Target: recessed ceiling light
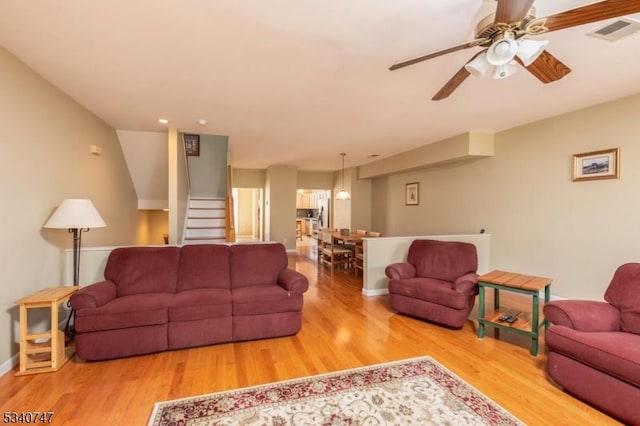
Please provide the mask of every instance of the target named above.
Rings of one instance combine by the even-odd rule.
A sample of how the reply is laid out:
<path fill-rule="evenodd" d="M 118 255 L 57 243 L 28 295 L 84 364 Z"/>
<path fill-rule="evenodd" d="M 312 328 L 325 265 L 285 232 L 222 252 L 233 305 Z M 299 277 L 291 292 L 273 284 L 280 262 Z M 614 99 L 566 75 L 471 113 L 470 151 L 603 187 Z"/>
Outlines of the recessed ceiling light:
<path fill-rule="evenodd" d="M 170 122 L 168 121 L 170 120 L 161 118 L 157 120 L 159 121 L 158 122 L 162 124 L 167 124 Z"/>

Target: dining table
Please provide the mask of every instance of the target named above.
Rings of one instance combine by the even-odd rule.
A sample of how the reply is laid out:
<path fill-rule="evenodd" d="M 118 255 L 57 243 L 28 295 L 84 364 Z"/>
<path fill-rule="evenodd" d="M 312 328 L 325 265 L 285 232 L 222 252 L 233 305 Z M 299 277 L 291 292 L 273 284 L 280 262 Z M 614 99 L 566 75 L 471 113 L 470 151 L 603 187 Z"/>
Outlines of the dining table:
<path fill-rule="evenodd" d="M 342 234 L 340 231 L 333 231 L 332 234 L 334 242 L 338 242 L 341 241 L 347 243 L 362 244 L 362 238 L 366 236 L 361 234 L 355 233 Z"/>

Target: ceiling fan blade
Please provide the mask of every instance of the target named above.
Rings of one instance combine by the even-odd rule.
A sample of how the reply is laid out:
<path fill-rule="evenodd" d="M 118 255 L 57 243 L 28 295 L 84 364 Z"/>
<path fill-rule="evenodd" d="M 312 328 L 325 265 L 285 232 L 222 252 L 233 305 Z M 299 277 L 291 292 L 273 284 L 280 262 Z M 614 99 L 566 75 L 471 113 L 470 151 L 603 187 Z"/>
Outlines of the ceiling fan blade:
<path fill-rule="evenodd" d="M 640 0 L 607 0 L 596 3 L 587 5 L 546 17 L 546 26 L 549 31 L 554 31 L 617 17 L 631 14 L 640 13 Z"/>
<path fill-rule="evenodd" d="M 426 55 L 412 59 L 407 61 L 392 65 L 388 70 L 394 70 L 418 63 L 433 58 L 457 51 L 476 46 L 485 39 L 479 39 L 481 40 L 476 40 L 452 47 L 439 51 Z"/>
<path fill-rule="evenodd" d="M 526 15 L 526 14 L 530 9 L 534 2 L 534 0 L 498 0 L 494 23 L 511 23 L 521 21 Z"/>
<path fill-rule="evenodd" d="M 535 61 L 525 68 L 543 83 L 547 84 L 561 79 L 572 71 L 571 69 L 547 51 L 545 50 Z M 522 66 L 522 63 L 518 58 L 517 60 Z"/>
<path fill-rule="evenodd" d="M 464 65 L 433 97 L 432 100 L 436 101 L 444 99 L 451 95 L 464 80 L 470 75 L 469 70 L 468 72 Z M 467 63 L 467 64 L 472 61 L 481 54 L 486 51 L 486 48 L 473 56 Z"/>

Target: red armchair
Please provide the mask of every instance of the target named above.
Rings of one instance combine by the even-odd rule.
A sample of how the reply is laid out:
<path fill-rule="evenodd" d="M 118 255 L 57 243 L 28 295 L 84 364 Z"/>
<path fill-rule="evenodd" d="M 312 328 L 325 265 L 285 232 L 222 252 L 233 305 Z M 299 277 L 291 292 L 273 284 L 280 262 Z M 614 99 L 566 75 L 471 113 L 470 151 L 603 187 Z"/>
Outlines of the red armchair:
<path fill-rule="evenodd" d="M 475 297 L 478 293 L 477 278 L 477 248 L 472 244 L 460 242 L 428 240 L 416 240 L 410 245 L 406 262 L 390 264 L 384 271 L 389 279 L 389 297 L 391 308 L 401 313 L 430 321 L 453 328 L 461 328 L 465 323 L 474 305 Z"/>
<path fill-rule="evenodd" d="M 561 300 L 551 302 L 544 307 L 545 318 L 552 324 L 546 331 L 545 339 L 548 350 L 547 365 L 549 376 L 567 392 L 628 424 L 640 424 L 640 292 L 640 263 L 627 263 L 617 269 L 610 284 L 605 293 L 605 301 Z"/>

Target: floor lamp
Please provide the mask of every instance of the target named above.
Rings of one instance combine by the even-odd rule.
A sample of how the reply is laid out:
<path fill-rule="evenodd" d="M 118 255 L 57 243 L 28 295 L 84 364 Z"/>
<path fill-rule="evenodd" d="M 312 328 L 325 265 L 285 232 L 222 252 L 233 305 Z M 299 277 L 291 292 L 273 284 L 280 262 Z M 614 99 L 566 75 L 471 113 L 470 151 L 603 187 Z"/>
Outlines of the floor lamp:
<path fill-rule="evenodd" d="M 82 232 L 88 232 L 91 228 L 106 227 L 105 223 L 93 204 L 90 199 L 65 199 L 54 212 L 44 226 L 45 228 L 62 229 L 67 229 L 69 233 L 73 233 L 73 286 L 79 286 L 80 259 L 81 241 Z M 74 310 L 71 310 L 68 317 L 65 332 L 69 338 L 73 338 L 73 333 L 69 329 L 69 323 Z"/>

